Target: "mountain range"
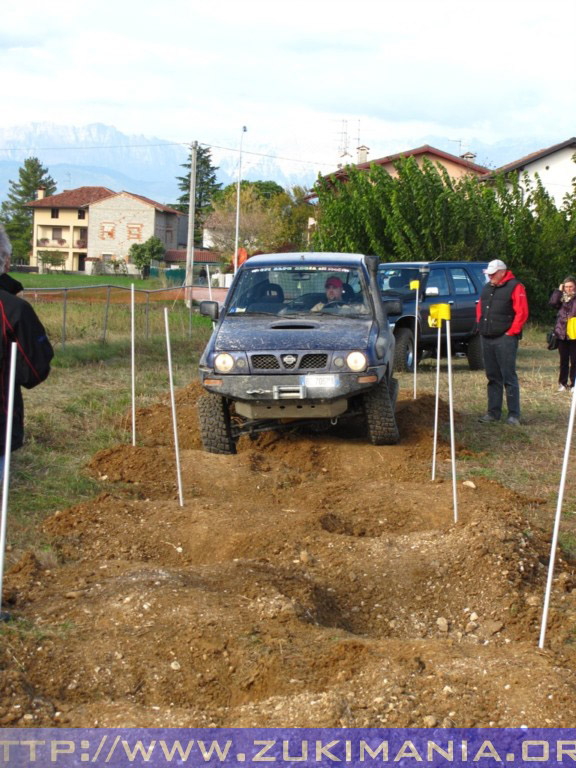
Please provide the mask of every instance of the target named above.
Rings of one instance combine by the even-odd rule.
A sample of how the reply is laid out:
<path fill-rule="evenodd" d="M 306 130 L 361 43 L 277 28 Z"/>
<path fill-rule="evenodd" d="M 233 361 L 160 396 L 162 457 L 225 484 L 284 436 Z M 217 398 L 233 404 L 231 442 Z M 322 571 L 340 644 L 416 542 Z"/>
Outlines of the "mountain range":
<path fill-rule="evenodd" d="M 21 126 L 0 128 L 0 201 L 6 198 L 10 180 L 17 180 L 19 168 L 27 157 L 37 156 L 57 183 L 58 191 L 84 186 L 105 186 L 118 191 L 123 190 L 143 195 L 166 204 L 174 203 L 180 195 L 177 178 L 185 173 L 182 166 L 188 158 L 189 150 L 185 145 L 142 135 L 127 135 L 111 126 L 97 123 L 84 126 L 67 126 L 39 122 Z M 244 152 L 242 156 L 242 178 L 249 180 L 273 180 L 284 187 L 300 186 L 311 187 L 319 171 L 306 164 L 277 158 L 275 148 L 263 146 L 252 152 Z M 539 141 L 509 140 L 490 145 L 473 140 L 466 143 L 466 149 L 476 153 L 476 163 L 495 168 L 544 147 L 563 141 L 566 137 Z M 215 148 L 211 152 L 213 164 L 218 167 L 217 180 L 224 185 L 237 181 L 239 153 Z M 428 144 L 453 154 L 458 154 L 454 141 L 439 136 L 425 136 L 411 147 L 390 147 L 376 154 L 371 151 L 369 159 Z"/>

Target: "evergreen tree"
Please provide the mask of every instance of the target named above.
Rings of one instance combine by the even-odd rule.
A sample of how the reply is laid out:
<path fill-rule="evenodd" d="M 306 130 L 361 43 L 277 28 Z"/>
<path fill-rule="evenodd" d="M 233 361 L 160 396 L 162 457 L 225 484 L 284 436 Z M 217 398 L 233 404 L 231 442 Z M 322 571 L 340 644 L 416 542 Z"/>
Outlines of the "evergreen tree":
<path fill-rule="evenodd" d="M 194 239 L 196 246 L 202 246 L 202 233 L 206 219 L 212 210 L 212 203 L 214 195 L 219 191 L 222 185 L 216 181 L 216 172 L 219 168 L 212 165 L 210 148 L 198 146 L 196 158 L 195 214 Z M 188 161 L 181 166 L 188 170 L 185 176 L 177 177 L 179 189 L 184 193 L 179 197 L 178 202 L 174 207 L 179 210 L 188 214 L 189 208 L 189 195 L 191 160 L 191 152 Z"/>
<path fill-rule="evenodd" d="M 27 207 L 26 203 L 35 201 L 38 188 L 44 188 L 46 197 L 52 195 L 56 192 L 56 184 L 54 180 L 36 157 L 30 157 L 25 160 L 23 165 L 19 170 L 19 181 L 9 181 L 9 190 L 6 201 L 2 203 L 0 211 L 0 222 L 4 225 L 13 247 L 13 262 L 27 262 L 32 248 L 33 226 L 33 209 Z"/>

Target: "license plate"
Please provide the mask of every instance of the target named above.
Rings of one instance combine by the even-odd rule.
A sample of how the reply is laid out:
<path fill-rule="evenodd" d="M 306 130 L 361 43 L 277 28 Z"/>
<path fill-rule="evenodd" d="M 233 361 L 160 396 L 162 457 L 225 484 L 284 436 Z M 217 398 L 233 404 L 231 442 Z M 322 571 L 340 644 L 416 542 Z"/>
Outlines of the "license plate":
<path fill-rule="evenodd" d="M 338 376 L 333 374 L 308 374 L 303 377 L 305 387 L 312 389 L 314 388 L 321 389 L 328 389 L 337 387 L 339 382 Z"/>

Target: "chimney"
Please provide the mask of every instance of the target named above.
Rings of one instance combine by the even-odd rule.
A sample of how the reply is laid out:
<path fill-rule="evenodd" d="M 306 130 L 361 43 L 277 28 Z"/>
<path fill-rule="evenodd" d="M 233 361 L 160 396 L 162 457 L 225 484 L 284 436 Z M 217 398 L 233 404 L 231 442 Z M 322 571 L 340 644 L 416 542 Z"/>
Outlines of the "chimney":
<path fill-rule="evenodd" d="M 45 195 L 45 188 L 39 187 L 36 193 L 36 198 L 37 200 L 41 200 L 44 199 Z"/>
<path fill-rule="evenodd" d="M 357 164 L 362 164 L 368 162 L 368 155 L 369 149 L 366 145 L 362 145 L 357 148 Z"/>

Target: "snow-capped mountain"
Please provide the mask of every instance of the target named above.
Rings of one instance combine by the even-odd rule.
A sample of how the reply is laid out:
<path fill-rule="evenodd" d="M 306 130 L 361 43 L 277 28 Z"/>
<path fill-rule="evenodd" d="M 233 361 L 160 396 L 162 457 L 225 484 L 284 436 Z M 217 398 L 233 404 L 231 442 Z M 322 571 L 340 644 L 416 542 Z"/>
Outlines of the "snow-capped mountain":
<path fill-rule="evenodd" d="M 106 186 L 118 191 L 124 190 L 144 195 L 163 203 L 174 203 L 180 195 L 177 178 L 185 173 L 182 165 L 188 159 L 189 149 L 186 145 L 142 135 L 127 135 L 110 126 L 99 124 L 80 126 L 65 126 L 48 123 L 34 123 L 27 125 L 0 129 L 0 201 L 6 197 L 9 180 L 17 180 L 19 167 L 27 157 L 37 156 L 57 182 L 58 192 L 85 185 Z M 268 155 L 274 155 L 272 148 L 258 147 L 259 154 L 244 152 L 242 156 L 242 178 L 250 180 L 274 180 L 285 188 L 295 185 L 310 186 L 318 174 L 309 166 L 300 166 L 289 161 L 278 161 Z M 213 149 L 212 154 L 213 165 L 218 165 L 217 178 L 224 186 L 238 179 L 238 151 Z"/>

